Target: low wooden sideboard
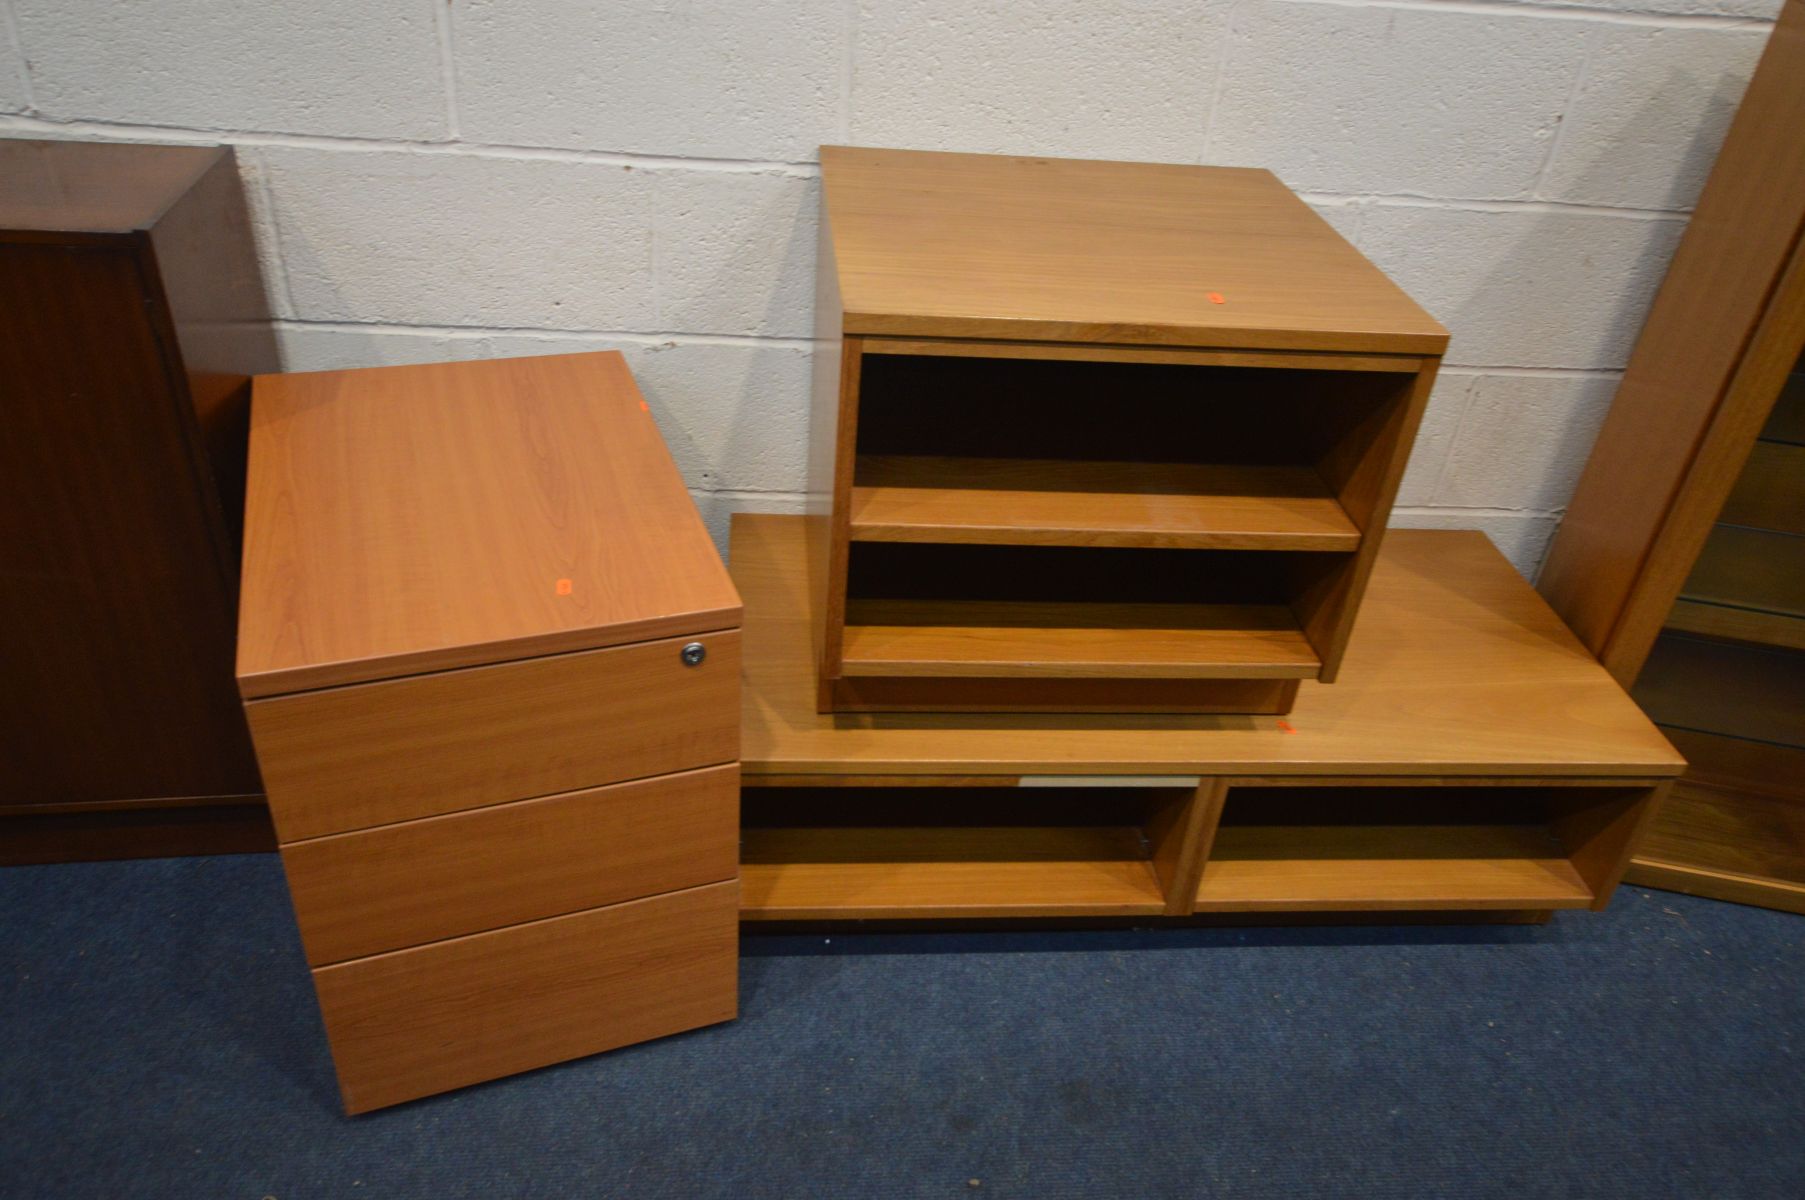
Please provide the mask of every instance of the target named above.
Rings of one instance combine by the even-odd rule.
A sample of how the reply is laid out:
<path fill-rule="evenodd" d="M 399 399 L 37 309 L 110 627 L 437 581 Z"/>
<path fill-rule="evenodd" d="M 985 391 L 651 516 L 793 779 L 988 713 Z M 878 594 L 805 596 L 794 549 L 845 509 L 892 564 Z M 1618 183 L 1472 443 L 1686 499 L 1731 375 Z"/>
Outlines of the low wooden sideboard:
<path fill-rule="evenodd" d="M 730 561 L 745 602 L 741 913 L 748 920 L 1083 918 L 1197 919 L 1199 914 L 1454 913 L 1489 920 L 1540 920 L 1555 910 L 1603 908 L 1638 838 L 1683 759 L 1481 533 L 1393 531 L 1386 535 L 1337 683 L 1304 682 L 1287 716 L 818 713 L 804 518 L 736 515 Z"/>
<path fill-rule="evenodd" d="M 238 677 L 347 1110 L 353 1113 L 734 1017 L 737 997 L 739 600 L 620 354 L 601 354 L 259 377 L 254 391 Z"/>

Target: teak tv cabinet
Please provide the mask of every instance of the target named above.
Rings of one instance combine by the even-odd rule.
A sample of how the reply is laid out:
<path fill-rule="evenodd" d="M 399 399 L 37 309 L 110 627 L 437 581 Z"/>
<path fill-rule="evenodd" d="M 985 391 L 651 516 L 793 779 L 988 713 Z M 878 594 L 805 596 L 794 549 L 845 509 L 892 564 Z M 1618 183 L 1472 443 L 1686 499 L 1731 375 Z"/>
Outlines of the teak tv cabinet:
<path fill-rule="evenodd" d="M 259 377 L 254 388 L 238 672 L 300 930 L 348 1111 L 357 1112 L 734 1017 L 737 997 L 739 599 L 621 356 L 606 353 Z"/>
<path fill-rule="evenodd" d="M 1338 683 L 1304 682 L 1290 715 L 817 713 L 804 518 L 737 515 L 729 561 L 745 602 L 741 910 L 747 920 L 1014 918 L 1192 918 L 1198 914 L 1450 912 L 1485 919 L 1538 919 L 1559 908 L 1603 908 L 1659 798 L 1684 761 L 1481 533 L 1395 531 L 1387 538 Z"/>
<path fill-rule="evenodd" d="M 824 711 L 1027 711 L 1286 712 L 1302 679 L 1333 681 L 1448 334 L 1268 171 L 824 147 L 810 509 L 815 528 L 811 573 L 818 600 L 817 709 Z"/>

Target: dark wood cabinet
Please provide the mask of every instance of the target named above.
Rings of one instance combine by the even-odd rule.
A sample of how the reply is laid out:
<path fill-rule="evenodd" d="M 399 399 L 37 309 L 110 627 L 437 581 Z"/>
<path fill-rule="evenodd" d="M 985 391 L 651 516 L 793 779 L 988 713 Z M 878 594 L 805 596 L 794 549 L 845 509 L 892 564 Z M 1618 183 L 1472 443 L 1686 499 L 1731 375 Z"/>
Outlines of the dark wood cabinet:
<path fill-rule="evenodd" d="M 276 368 L 275 347 L 239 176 L 229 150 L 219 148 L 0 140 L 0 406 L 6 426 L 0 449 L 0 862 L 239 850 L 273 846 L 233 671 L 237 563 L 250 375 Z"/>

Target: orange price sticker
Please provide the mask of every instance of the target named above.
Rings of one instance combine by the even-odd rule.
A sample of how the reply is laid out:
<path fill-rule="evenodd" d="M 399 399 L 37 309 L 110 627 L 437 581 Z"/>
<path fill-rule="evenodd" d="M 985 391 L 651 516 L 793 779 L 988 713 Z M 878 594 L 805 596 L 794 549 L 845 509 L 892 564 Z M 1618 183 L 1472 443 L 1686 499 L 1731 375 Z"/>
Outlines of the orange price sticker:
<path fill-rule="evenodd" d="M 560 596 L 567 596 L 572 594 L 573 588 L 572 580 L 565 578 L 556 580 L 555 589 L 556 594 Z"/>

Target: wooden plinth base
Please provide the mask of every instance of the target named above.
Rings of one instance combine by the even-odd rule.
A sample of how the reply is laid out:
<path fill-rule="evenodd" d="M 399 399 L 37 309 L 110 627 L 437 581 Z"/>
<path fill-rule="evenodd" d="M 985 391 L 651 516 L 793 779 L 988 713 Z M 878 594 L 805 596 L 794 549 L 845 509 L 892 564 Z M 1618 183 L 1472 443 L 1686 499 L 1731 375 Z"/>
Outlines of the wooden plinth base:
<path fill-rule="evenodd" d="M 1289 714 L 1295 702 L 1299 680 L 1233 679 L 1226 680 L 1012 679 L 881 677 L 846 677 L 822 687 L 822 712 L 1066 713 Z"/>

